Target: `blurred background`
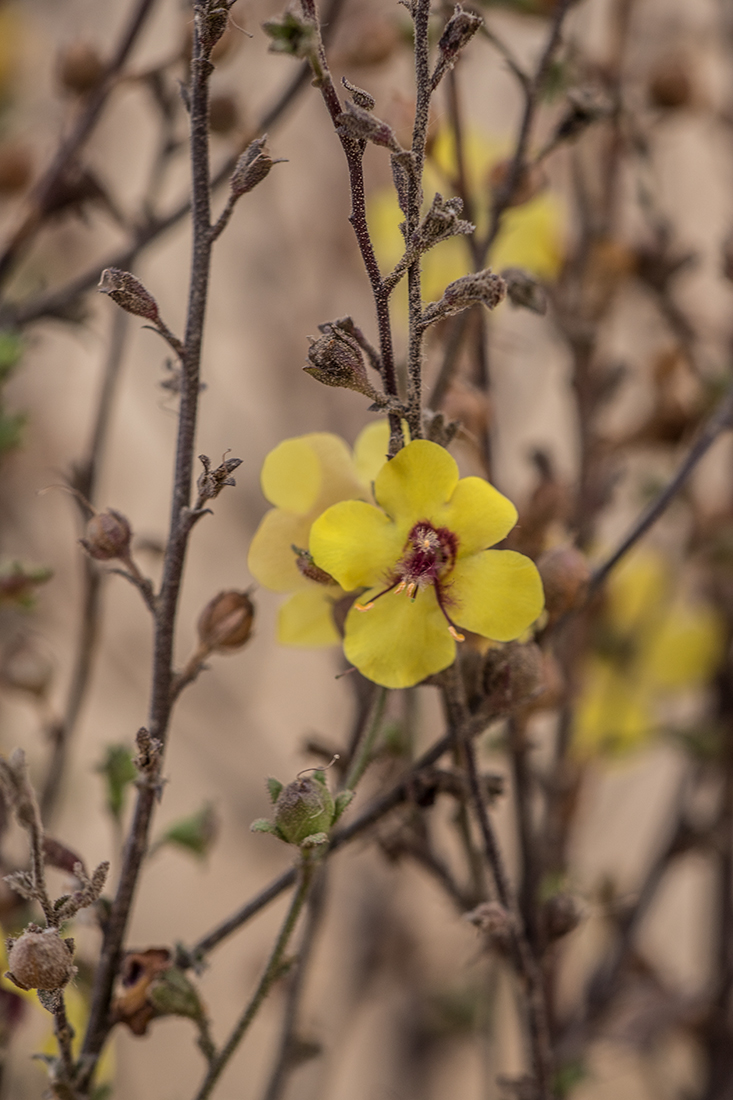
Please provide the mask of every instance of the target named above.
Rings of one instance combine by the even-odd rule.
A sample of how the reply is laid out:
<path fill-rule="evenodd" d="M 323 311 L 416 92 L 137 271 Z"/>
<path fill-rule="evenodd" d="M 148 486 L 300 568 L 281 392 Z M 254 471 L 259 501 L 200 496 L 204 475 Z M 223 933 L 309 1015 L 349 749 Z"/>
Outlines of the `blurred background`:
<path fill-rule="evenodd" d="M 537 278 L 548 307 L 543 314 L 504 303 L 489 317 L 468 320 L 441 406 L 463 425 L 452 449 L 464 473 L 486 473 L 521 509 L 517 546 L 534 556 L 575 543 L 592 564 L 601 561 L 676 469 L 729 383 L 732 291 L 733 25 L 726 0 L 584 0 L 572 5 L 540 98 L 526 170 L 488 259 L 496 270 L 517 266 Z M 519 755 L 532 773 L 531 826 L 561 833 L 541 884 L 545 897 L 571 898 L 572 916 L 545 956 L 558 1055 L 558 1095 L 585 1100 L 733 1097 L 730 1026 L 731 836 L 728 668 L 733 530 L 730 440 L 723 437 L 563 650 L 547 646 L 541 701 L 523 716 L 527 750 L 508 756 L 506 723 L 494 724 L 480 742 L 482 767 L 504 779 L 494 812 L 515 881 L 524 873 L 513 792 Z M 79 275 L 110 265 L 148 211 L 172 211 L 188 191 L 185 116 L 178 93 L 191 31 L 191 9 L 176 0 L 159 0 L 54 208 L 32 232 L 5 282 L 0 327 L 0 749 L 24 747 L 41 790 L 78 664 L 83 601 L 89 568 L 77 541 L 83 529 L 68 485 L 89 455 L 104 380 L 117 371 L 92 499 L 129 517 L 138 565 L 157 580 L 168 520 L 176 421 L 175 371 L 160 337 L 92 291 L 65 293 Z M 192 534 L 175 646 L 181 666 L 196 643 L 196 617 L 220 589 L 248 588 L 247 547 L 267 507 L 258 479 L 264 457 L 282 439 L 324 429 L 352 442 L 373 416 L 360 396 L 321 386 L 301 371 L 318 324 L 349 314 L 375 340 L 372 299 L 350 226 L 346 164 L 319 95 L 308 81 L 268 128 L 271 153 L 287 160 L 239 204 L 215 251 L 204 348 L 198 453 L 241 458 L 235 481 Z M 398 834 L 413 821 L 408 808 L 333 858 L 298 1019 L 303 1061 L 289 1079 L 289 1096 L 338 1100 L 520 1097 L 525 1064 L 517 983 L 499 949 L 480 934 Z M 176 708 L 154 836 L 194 818 L 151 855 L 135 906 L 129 942 L 135 948 L 193 943 L 293 861 L 289 848 L 248 828 L 268 812 L 267 775 L 286 782 L 347 740 L 357 697 L 338 650 L 287 649 L 275 641 L 280 596 L 257 587 L 255 636 L 241 652 L 213 658 Z M 26 217 L 32 187 L 94 93 L 101 59 L 113 53 L 132 6 L 82 0 L 6 0 L 0 6 L 0 236 L 8 241 Z M 48 829 L 92 866 L 109 857 L 114 876 L 132 797 L 126 786 L 110 812 L 111 746 L 131 747 L 147 713 L 152 627 L 138 592 L 120 576 L 103 576 L 98 637 Z M 491 35 L 478 34 L 433 100 L 426 193 L 456 194 L 455 118 L 462 125 L 464 186 L 482 233 L 515 145 L 524 101 L 513 66 L 532 73 L 549 35 L 554 0 L 478 5 Z M 214 171 L 251 138 L 296 71 L 296 61 L 270 53 L 261 22 L 282 13 L 278 4 L 238 0 L 212 76 L 211 154 Z M 335 9 L 328 49 L 334 74 L 367 89 L 401 140 L 409 142 L 414 98 L 408 12 L 387 0 L 348 0 Z M 106 1071 L 120 1100 L 172 1100 L 192 1094 L 205 1066 L 189 1020 L 156 1020 L 143 1039 L 118 1026 Z M 285 905 L 282 897 L 215 950 L 199 980 L 217 1041 L 224 1038 L 258 978 Z M 391 742 L 363 780 L 353 814 L 398 773 L 406 752 L 419 752 L 444 730 L 438 692 L 426 686 L 390 698 Z M 29 1057 L 51 1037 L 49 1014 L 5 988 L 3 1097 L 24 1100 L 44 1094 L 44 1068 Z M 190 233 L 184 217 L 137 254 L 133 266 L 177 334 L 185 322 Z M 287 985 L 277 987 L 218 1087 L 220 1100 L 264 1097 L 277 1046 Z M 364 161 L 375 249 L 386 271 L 401 254 L 388 156 L 370 146 Z M 473 266 L 462 237 L 437 247 L 425 264 L 426 299 Z M 101 936 L 88 911 L 77 920 L 79 1013 Z M 429 810 L 431 836 L 447 862 L 462 866 L 450 804 Z M 426 392 L 436 387 L 454 329 L 440 326 L 427 341 Z M 2 864 L 23 865 L 26 838 L 4 820 Z M 611 966 L 621 943 L 622 958 L 596 1012 L 587 983 Z M 24 923 L 16 899 L 3 887 L 0 914 L 6 933 Z M 397 297 L 393 324 L 399 360 L 406 350 L 406 305 Z"/>

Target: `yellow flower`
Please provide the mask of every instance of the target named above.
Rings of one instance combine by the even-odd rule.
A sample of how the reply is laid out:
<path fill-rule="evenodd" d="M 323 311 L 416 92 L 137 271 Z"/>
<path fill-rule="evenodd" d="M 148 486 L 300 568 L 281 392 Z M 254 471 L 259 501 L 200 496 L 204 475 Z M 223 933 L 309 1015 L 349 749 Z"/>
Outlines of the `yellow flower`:
<path fill-rule="evenodd" d="M 292 546 L 307 550 L 311 524 L 328 507 L 338 501 L 352 499 L 371 500 L 370 483 L 385 460 L 389 441 L 389 428 L 386 420 L 372 422 L 357 438 L 353 455 L 344 441 L 336 435 L 322 432 L 312 433 L 283 441 L 266 457 L 261 474 L 263 494 L 275 507 L 265 515 L 252 541 L 248 561 L 249 570 L 258 581 L 274 591 L 293 594 L 280 610 L 278 618 L 278 640 L 283 644 L 309 647 L 336 644 L 341 641 L 332 617 L 333 604 L 345 594 L 337 584 L 320 583 L 312 578 L 314 571 L 307 568 L 307 560 L 297 555 Z"/>
<path fill-rule="evenodd" d="M 409 687 L 448 667 L 454 661 L 460 627 L 498 642 L 518 638 L 539 615 L 544 604 L 540 577 L 532 561 L 519 553 L 486 549 L 504 538 L 518 519 L 514 505 L 485 480 L 474 476 L 459 480 L 458 467 L 446 450 L 427 440 L 412 441 L 378 472 L 373 492 L 379 507 L 354 499 L 332 505 L 311 526 L 310 549 L 315 563 L 336 579 L 345 591 L 367 588 L 359 602 L 353 605 L 346 619 L 344 649 L 347 658 L 368 678 L 388 688 Z"/>
<path fill-rule="evenodd" d="M 660 700 L 703 686 L 709 680 L 723 653 L 724 633 L 721 619 L 711 606 L 673 598 L 673 578 L 665 559 L 649 550 L 628 560 L 609 581 L 606 605 L 597 629 L 596 652 L 587 659 L 576 711 L 574 745 L 577 754 L 586 756 L 604 752 L 621 753 L 640 747 L 659 729 L 657 710 Z"/>
<path fill-rule="evenodd" d="M 557 198 L 550 192 L 544 191 L 527 202 L 506 210 L 502 218 L 501 228 L 490 254 L 489 263 L 497 272 L 506 267 L 519 267 L 542 279 L 554 280 L 562 264 L 562 212 Z M 491 169 L 509 154 L 508 144 L 499 142 L 469 128 L 463 142 L 468 189 L 473 197 L 478 233 L 486 230 L 491 197 L 488 182 Z M 404 219 L 393 189 L 386 188 L 373 193 L 368 202 L 369 221 L 377 257 L 385 269 L 393 268 L 404 252 L 404 240 L 398 226 Z M 467 243 L 460 236 L 446 240 L 424 254 L 421 261 L 423 296 L 425 300 L 438 300 L 448 284 L 466 273 L 469 265 Z M 428 205 L 436 191 L 448 196 L 455 193 L 456 161 L 453 138 L 449 129 L 444 127 L 437 133 L 425 171 L 424 192 Z M 397 293 L 406 294 L 403 286 Z"/>

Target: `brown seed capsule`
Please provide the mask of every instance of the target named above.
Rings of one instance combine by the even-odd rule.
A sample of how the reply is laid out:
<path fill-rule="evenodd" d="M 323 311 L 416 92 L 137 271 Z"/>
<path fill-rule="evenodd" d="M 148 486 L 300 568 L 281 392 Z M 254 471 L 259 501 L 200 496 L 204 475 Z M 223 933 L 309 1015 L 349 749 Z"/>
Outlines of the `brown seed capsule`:
<path fill-rule="evenodd" d="M 500 648 L 489 649 L 484 660 L 483 685 L 486 700 L 491 709 L 498 712 L 515 709 L 523 704 L 528 703 L 539 689 L 542 681 L 542 652 L 536 644 L 512 642 Z"/>
<path fill-rule="evenodd" d="M 96 514 L 88 523 L 84 538 L 78 540 L 90 556 L 96 560 L 103 561 L 128 558 L 132 533 L 129 522 L 122 514 L 109 508 L 106 512 Z"/>
<path fill-rule="evenodd" d="M 669 56 L 661 61 L 653 70 L 650 76 L 648 88 L 648 96 L 650 101 L 654 106 L 669 110 L 679 109 L 690 105 L 693 97 L 693 88 L 688 66 L 684 58 L 677 56 Z"/>
<path fill-rule="evenodd" d="M 95 46 L 88 42 L 78 41 L 70 45 L 60 53 L 58 64 L 58 79 L 64 89 L 78 95 L 83 95 L 95 88 L 100 84 L 106 70 L 106 66 Z"/>
<path fill-rule="evenodd" d="M 560 892 L 546 899 L 542 906 L 540 917 L 546 941 L 550 943 L 568 934 L 578 926 L 582 918 L 582 912 L 577 900 L 571 894 Z"/>
<path fill-rule="evenodd" d="M 590 571 L 587 561 L 581 552 L 573 546 L 559 546 L 542 554 L 536 562 L 544 586 L 546 609 L 551 619 L 555 619 L 568 611 L 581 600 L 586 590 L 590 576 Z"/>
<path fill-rule="evenodd" d="M 199 643 L 209 651 L 225 651 L 238 649 L 247 642 L 251 634 L 255 611 L 254 605 L 247 592 L 231 590 L 221 592 L 206 605 L 201 614 L 198 623 Z"/>
<path fill-rule="evenodd" d="M 133 315 L 142 317 L 155 323 L 159 320 L 159 312 L 157 303 L 153 297 L 139 280 L 129 272 L 116 268 L 107 268 L 102 272 L 97 289 L 101 292 L 107 294 L 120 308 Z"/>
<path fill-rule="evenodd" d="M 47 929 L 43 931 L 26 931 L 13 944 L 10 950 L 8 962 L 9 968 L 8 976 L 20 989 L 56 990 L 66 985 L 75 972 L 72 953 L 65 940 L 63 940 L 56 929 Z"/>

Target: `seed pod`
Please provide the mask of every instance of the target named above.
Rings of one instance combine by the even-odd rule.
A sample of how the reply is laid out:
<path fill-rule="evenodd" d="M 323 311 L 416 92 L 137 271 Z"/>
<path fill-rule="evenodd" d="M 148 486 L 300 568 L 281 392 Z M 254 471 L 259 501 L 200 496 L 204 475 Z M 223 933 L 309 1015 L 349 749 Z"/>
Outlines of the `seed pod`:
<path fill-rule="evenodd" d="M 68 983 L 75 971 L 72 951 L 67 943 L 59 934 L 57 929 L 50 929 L 33 931 L 28 929 L 12 944 L 8 960 L 9 970 L 7 976 L 20 988 L 24 990 L 36 989 L 49 991 L 59 989 Z"/>
<path fill-rule="evenodd" d="M 247 592 L 231 590 L 219 592 L 203 609 L 198 622 L 199 643 L 210 652 L 214 650 L 227 651 L 238 649 L 247 642 L 251 634 L 255 611 L 254 606 Z"/>
<path fill-rule="evenodd" d="M 324 778 L 318 778 L 318 774 L 298 778 L 284 788 L 278 797 L 275 807 L 275 823 L 283 837 L 291 844 L 300 844 L 308 837 L 318 833 L 327 833 L 331 827 L 334 817 L 334 802 Z"/>
<path fill-rule="evenodd" d="M 99 85 L 104 77 L 106 66 L 95 46 L 88 42 L 76 41 L 63 50 L 59 57 L 58 64 L 58 78 L 60 83 L 65 90 L 77 95 L 84 95 Z"/>
<path fill-rule="evenodd" d="M 238 160 L 230 180 L 230 188 L 232 195 L 239 197 L 253 190 L 269 173 L 274 164 L 283 162 L 282 159 L 273 160 L 266 147 L 267 134 L 261 138 L 253 140 L 241 155 Z"/>
<path fill-rule="evenodd" d="M 128 558 L 132 533 L 129 522 L 122 514 L 112 509 L 108 509 L 103 513 L 99 513 L 92 517 L 87 526 L 84 538 L 78 540 L 90 556 L 96 560 L 105 561 Z"/>
<path fill-rule="evenodd" d="M 107 268 L 102 272 L 98 286 L 99 291 L 108 295 L 120 308 L 133 315 L 142 317 L 154 323 L 159 322 L 159 312 L 157 302 L 140 281 L 130 273 L 117 268 Z"/>
<path fill-rule="evenodd" d="M 540 918 L 546 941 L 549 943 L 561 938 L 573 931 L 579 924 L 582 918 L 582 912 L 577 900 L 571 894 L 560 892 L 546 899 L 541 908 Z"/>
<path fill-rule="evenodd" d="M 542 677 L 542 652 L 536 644 L 512 642 L 500 648 L 489 649 L 485 658 L 483 674 L 483 687 L 487 703 L 492 710 L 498 712 L 514 709 L 530 701 L 541 685 Z"/>

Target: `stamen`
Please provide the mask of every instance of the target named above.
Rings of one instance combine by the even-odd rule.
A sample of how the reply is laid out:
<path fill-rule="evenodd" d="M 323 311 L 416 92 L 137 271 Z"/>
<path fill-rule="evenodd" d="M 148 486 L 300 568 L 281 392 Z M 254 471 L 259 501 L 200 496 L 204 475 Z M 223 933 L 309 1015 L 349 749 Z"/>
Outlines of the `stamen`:
<path fill-rule="evenodd" d="M 358 603 L 353 604 L 357 611 L 364 612 L 370 610 L 374 605 L 374 601 L 371 601 L 365 605 L 362 605 Z"/>
<path fill-rule="evenodd" d="M 411 583 L 407 588 L 407 595 L 413 603 L 416 597 L 417 583 Z"/>
<path fill-rule="evenodd" d="M 458 632 L 458 631 L 450 622 L 448 626 L 449 633 L 453 636 L 456 641 L 461 642 L 465 641 L 465 636 Z"/>

